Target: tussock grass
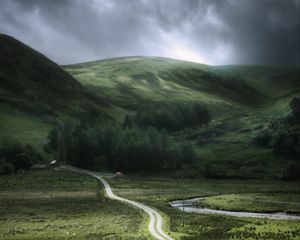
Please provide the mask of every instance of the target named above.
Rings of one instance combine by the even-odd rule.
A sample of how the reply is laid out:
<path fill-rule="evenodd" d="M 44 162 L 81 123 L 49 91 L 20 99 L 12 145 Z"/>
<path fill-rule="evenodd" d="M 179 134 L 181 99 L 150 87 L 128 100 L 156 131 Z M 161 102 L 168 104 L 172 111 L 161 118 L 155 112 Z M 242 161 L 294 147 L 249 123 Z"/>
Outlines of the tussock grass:
<path fill-rule="evenodd" d="M 136 175 L 121 179 L 109 179 L 117 195 L 145 203 L 152 207 L 156 208 L 165 214 L 164 216 L 170 227 L 165 230 L 171 232 L 175 239 L 188 240 L 208 239 L 206 240 L 243 239 L 251 240 L 256 239 L 280 240 L 283 239 L 295 240 L 300 238 L 300 230 L 299 221 L 276 220 L 232 217 L 220 215 L 205 215 L 193 213 L 187 213 L 173 208 L 168 205 L 168 201 L 203 196 L 209 196 L 221 195 L 214 198 L 225 196 L 232 196 L 232 194 L 239 194 L 236 196 L 256 196 L 261 200 L 284 201 L 290 200 L 299 203 L 298 195 L 300 194 L 299 182 L 262 181 L 228 180 L 189 179 L 179 178 L 144 176 Z M 242 210 L 249 209 L 247 205 L 240 205 L 241 201 L 238 197 L 237 201 L 233 200 L 232 205 L 236 204 Z M 285 210 L 289 210 L 290 206 L 285 204 L 280 206 Z M 278 205 L 269 203 L 270 206 L 278 209 Z M 265 205 L 261 205 L 261 209 L 269 210 Z"/>
<path fill-rule="evenodd" d="M 104 198 L 102 186 L 94 178 L 84 175 L 62 171 L 47 171 L 41 172 L 30 172 L 8 176 L 0 176 L 0 239 L 91 239 L 149 239 L 146 224 L 146 219 L 142 212 L 125 204 Z"/>

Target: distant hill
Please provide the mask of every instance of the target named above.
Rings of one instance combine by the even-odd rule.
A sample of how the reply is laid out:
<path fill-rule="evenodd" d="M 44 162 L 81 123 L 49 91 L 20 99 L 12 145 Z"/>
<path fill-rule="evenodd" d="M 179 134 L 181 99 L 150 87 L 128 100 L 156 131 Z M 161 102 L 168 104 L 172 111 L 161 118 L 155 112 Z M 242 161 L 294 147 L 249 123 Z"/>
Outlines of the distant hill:
<path fill-rule="evenodd" d="M 125 58 L 118 58 L 65 66 L 64 69 L 85 86 L 112 104 L 126 111 L 133 111 L 139 108 L 148 107 L 154 107 L 180 103 L 201 102 L 207 104 L 214 115 L 218 116 L 254 107 L 267 102 L 283 94 L 299 89 L 299 67 L 291 66 L 243 66 L 211 66 L 183 61 L 164 58 L 152 57 L 127 57 Z"/>
<path fill-rule="evenodd" d="M 212 67 L 215 72 L 221 75 L 234 75 L 242 77 L 250 86 L 256 89 L 264 95 L 274 99 L 281 96 L 294 91 L 299 91 L 300 87 L 300 66 L 292 65 L 228 65 L 226 66 L 218 66 Z"/>

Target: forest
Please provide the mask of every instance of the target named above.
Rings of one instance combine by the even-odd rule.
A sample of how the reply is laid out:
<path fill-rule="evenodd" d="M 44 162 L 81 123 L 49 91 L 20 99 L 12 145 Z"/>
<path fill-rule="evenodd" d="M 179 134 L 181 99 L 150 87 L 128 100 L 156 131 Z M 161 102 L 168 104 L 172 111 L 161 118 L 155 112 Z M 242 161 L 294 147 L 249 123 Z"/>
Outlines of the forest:
<path fill-rule="evenodd" d="M 49 143 L 45 146 L 45 150 L 49 152 L 53 151 L 57 153 L 58 160 L 75 166 L 93 169 L 107 169 L 123 171 L 157 171 L 169 169 L 181 169 L 184 164 L 188 165 L 192 165 L 196 157 L 193 143 L 189 142 L 182 137 L 176 137 L 169 132 L 172 131 L 186 128 L 189 126 L 200 126 L 209 122 L 211 118 L 207 107 L 196 104 L 190 105 L 183 105 L 173 108 L 168 112 L 160 110 L 151 110 L 147 112 L 138 112 L 133 118 L 126 115 L 122 124 L 114 122 L 92 121 L 83 121 L 78 124 L 67 121 L 59 124 L 51 130 L 48 136 Z"/>

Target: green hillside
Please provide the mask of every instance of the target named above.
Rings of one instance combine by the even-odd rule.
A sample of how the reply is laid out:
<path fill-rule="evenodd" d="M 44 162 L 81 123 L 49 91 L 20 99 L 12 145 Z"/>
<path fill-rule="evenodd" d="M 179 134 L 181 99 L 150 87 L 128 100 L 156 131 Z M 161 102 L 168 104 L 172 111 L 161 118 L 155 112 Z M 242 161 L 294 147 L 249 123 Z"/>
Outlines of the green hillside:
<path fill-rule="evenodd" d="M 87 90 L 70 75 L 64 71 L 55 63 L 36 51 L 15 39 L 6 35 L 1 34 L 0 37 L 0 124 L 0 139 L 3 143 L 8 140 L 30 143 L 40 147 L 45 143 L 45 138 L 53 124 L 58 120 L 67 117 L 76 118 L 91 111 L 101 111 L 101 108 L 106 106 L 106 104 Z"/>
<path fill-rule="evenodd" d="M 278 138 L 282 133 L 283 144 L 286 139 L 286 132 L 293 131 L 295 135 L 292 139 L 297 138 L 299 131 L 299 127 L 289 128 L 286 123 L 281 123 L 290 115 L 290 102 L 298 94 L 292 93 L 252 109 L 230 117 L 222 118 L 212 122 L 207 128 L 202 128 L 197 131 L 190 132 L 186 132 L 188 138 L 196 144 L 201 161 L 198 162 L 200 168 L 211 176 L 216 177 L 253 177 L 262 178 L 270 176 L 280 178 L 282 177 L 290 162 L 296 160 L 298 163 L 298 157 L 286 155 L 274 150 L 274 142 L 279 141 Z M 267 143 L 261 145 L 254 142 L 260 134 L 266 130 L 271 133 Z M 300 143 L 296 139 L 292 144 L 296 147 Z"/>
<path fill-rule="evenodd" d="M 298 169 L 300 127 L 298 123 L 297 107 L 292 111 L 290 102 L 300 93 L 299 78 L 299 66 L 278 66 L 256 65 L 234 66 L 213 66 L 157 57 L 132 57 L 109 59 L 60 67 L 46 57 L 20 42 L 6 35 L 0 35 L 0 137 L 1 143 L 13 142 L 30 143 L 41 151 L 48 142 L 47 137 L 52 128 L 52 141 L 48 147 L 48 151 L 62 151 L 57 149 L 58 133 L 63 134 L 65 148 L 77 158 L 92 165 L 96 161 L 107 164 L 107 157 L 115 158 L 115 164 L 129 164 L 135 153 L 136 162 L 132 169 L 139 169 L 141 156 L 151 163 L 152 169 L 157 168 L 150 158 L 151 154 L 156 158 L 156 152 L 143 152 L 157 147 L 156 139 L 160 141 L 163 147 L 160 157 L 168 160 L 160 169 L 169 167 L 178 169 L 180 174 L 197 175 L 201 174 L 214 177 L 232 177 L 261 178 L 270 177 L 283 178 L 289 169 Z M 103 119 L 123 124 L 118 126 L 103 125 Z M 169 124 L 176 124 L 167 129 L 172 133 L 167 133 L 159 129 Z M 124 130 L 124 125 L 129 126 L 136 124 L 133 129 Z M 188 166 L 178 162 L 189 158 Z M 138 129 L 150 126 L 158 128 L 149 130 Z M 196 159 L 192 153 L 195 149 Z M 121 163 L 125 158 L 127 163 Z M 106 141 L 111 137 L 111 142 Z"/>
<path fill-rule="evenodd" d="M 212 66 L 170 59 L 153 57 L 129 57 L 127 58 L 118 58 L 65 66 L 64 69 L 85 86 L 117 107 L 130 112 L 143 107 L 160 107 L 172 104 L 198 102 L 202 102 L 208 105 L 214 116 L 220 116 L 254 107 L 287 93 L 299 89 L 299 67 L 291 66 Z"/>
<path fill-rule="evenodd" d="M 64 69 L 76 78 L 80 82 L 95 93 L 104 97 L 107 101 L 120 108 L 128 112 L 136 110 L 140 108 L 155 107 L 165 107 L 171 104 L 198 102 L 202 102 L 211 105 L 214 113 L 220 115 L 229 109 L 234 110 L 240 108 L 241 104 L 233 100 L 242 96 L 237 92 L 233 92 L 229 85 L 224 82 L 212 73 L 208 72 L 209 66 L 205 65 L 161 58 L 139 57 L 132 57 L 128 58 L 123 58 L 104 60 L 95 62 L 79 64 L 64 67 Z M 254 95 L 255 102 L 259 95 L 254 89 L 247 89 L 247 94 Z"/>
<path fill-rule="evenodd" d="M 197 167 L 206 174 L 213 177 L 275 177 L 282 178 L 290 160 L 286 160 L 287 156 L 278 153 L 270 146 L 258 146 L 254 142 L 256 138 L 266 127 L 275 123 L 286 130 L 279 122 L 290 114 L 290 101 L 300 93 L 299 72 L 299 66 L 279 66 L 257 65 L 233 66 L 211 66 L 163 58 L 145 57 L 130 57 L 128 58 L 117 58 L 67 66 L 63 67 L 80 82 L 96 94 L 105 97 L 106 101 L 115 106 L 117 120 L 122 121 L 127 113 L 134 115 L 136 110 L 158 108 L 168 111 L 171 105 L 185 104 L 189 105 L 194 102 L 200 102 L 207 105 L 212 114 L 212 121 L 206 127 L 187 129 L 176 134 L 178 136 L 183 136 L 194 144 L 198 155 Z M 274 139 L 278 130 L 271 129 Z"/>
<path fill-rule="evenodd" d="M 251 86 L 258 90 L 264 95 L 273 98 L 275 98 L 291 92 L 300 88 L 300 67 L 291 65 L 230 65 L 226 66 L 214 66 L 213 68 L 216 73 L 223 75 L 236 75 L 240 76 Z"/>

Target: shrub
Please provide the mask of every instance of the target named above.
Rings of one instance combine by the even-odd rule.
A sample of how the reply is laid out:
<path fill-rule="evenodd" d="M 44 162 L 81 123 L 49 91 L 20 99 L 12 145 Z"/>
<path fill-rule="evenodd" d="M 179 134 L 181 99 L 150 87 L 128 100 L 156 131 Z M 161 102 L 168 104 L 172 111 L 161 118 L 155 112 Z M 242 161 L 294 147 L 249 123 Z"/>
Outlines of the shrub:
<path fill-rule="evenodd" d="M 300 97 L 295 97 L 291 100 L 290 104 L 291 110 L 291 114 L 288 119 L 291 125 L 298 124 L 300 123 Z"/>
<path fill-rule="evenodd" d="M 300 180 L 300 174 L 299 176 L 300 168 L 300 164 L 299 160 L 297 161 L 291 161 L 288 165 L 285 171 L 284 170 L 283 180 Z"/>
<path fill-rule="evenodd" d="M 14 166 L 10 163 L 5 162 L 3 159 L 1 160 L 0 161 L 0 174 L 12 174 L 15 170 Z"/>
<path fill-rule="evenodd" d="M 267 128 L 265 128 L 257 132 L 256 136 L 255 136 L 253 141 L 254 141 L 255 144 L 262 147 L 269 146 L 270 142 L 271 142 L 272 136 L 271 131 Z"/>
<path fill-rule="evenodd" d="M 300 158 L 300 129 L 292 128 L 283 128 L 274 135 L 272 141 L 272 146 L 275 151 L 289 157 L 295 158 L 296 157 Z"/>
<path fill-rule="evenodd" d="M 10 163 L 6 163 L 6 161 L 3 165 L 3 168 L 4 174 L 12 174 L 15 170 L 14 166 Z"/>
<path fill-rule="evenodd" d="M 3 160 L 1 161 L 6 163 L 3 169 L 3 163 L 2 166 L 2 171 L 10 173 L 13 169 L 13 171 L 17 171 L 18 169 L 22 169 L 26 170 L 30 168 L 33 163 L 41 162 L 43 159 L 42 155 L 35 150 L 30 144 L 23 145 L 18 143 L 13 143 L 7 142 L 0 147 L 0 158 Z"/>

